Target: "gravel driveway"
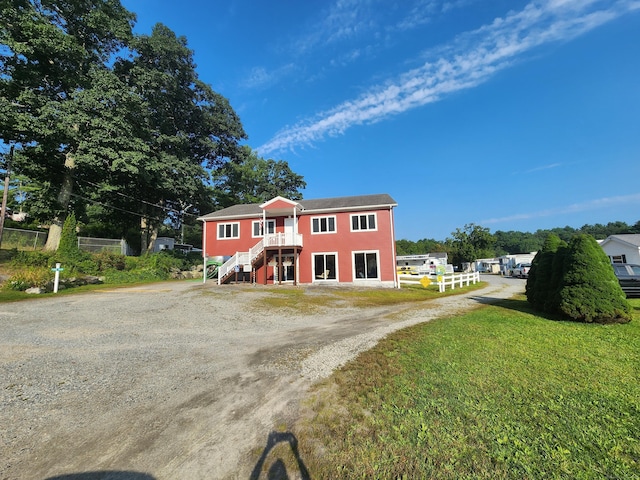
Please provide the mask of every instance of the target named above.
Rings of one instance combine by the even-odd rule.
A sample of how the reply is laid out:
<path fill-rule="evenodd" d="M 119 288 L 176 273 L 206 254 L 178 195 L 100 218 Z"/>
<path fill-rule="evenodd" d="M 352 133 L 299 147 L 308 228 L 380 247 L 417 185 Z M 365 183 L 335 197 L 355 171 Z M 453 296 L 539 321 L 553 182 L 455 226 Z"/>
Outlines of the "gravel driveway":
<path fill-rule="evenodd" d="M 121 480 L 250 478 L 256 451 L 260 451 L 274 426 L 292 424 L 298 404 L 310 385 L 374 344 L 391 331 L 435 318 L 455 314 L 492 299 L 507 298 L 525 289 L 522 280 L 485 275 L 489 287 L 463 296 L 447 297 L 409 308 L 402 306 L 378 308 L 327 307 L 308 314 L 297 314 L 295 309 L 268 310 L 260 299 L 270 294 L 263 287 L 217 286 L 212 283 L 176 282 L 55 297 L 24 302 L 0 304 L 0 479 L 114 479 Z M 322 294 L 322 288 L 307 288 L 308 294 Z"/>

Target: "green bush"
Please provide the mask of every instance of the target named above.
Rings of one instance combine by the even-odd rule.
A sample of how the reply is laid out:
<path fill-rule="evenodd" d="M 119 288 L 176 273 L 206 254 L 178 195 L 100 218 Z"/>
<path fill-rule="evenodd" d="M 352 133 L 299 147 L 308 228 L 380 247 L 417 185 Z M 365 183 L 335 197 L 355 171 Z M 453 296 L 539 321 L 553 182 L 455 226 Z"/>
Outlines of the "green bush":
<path fill-rule="evenodd" d="M 5 285 L 11 290 L 22 291 L 32 287 L 39 287 L 44 288 L 53 278 L 53 274 L 49 268 L 37 267 L 32 266 L 23 268 L 10 277 Z"/>
<path fill-rule="evenodd" d="M 104 273 L 104 284 L 121 284 L 142 282 L 159 281 L 168 279 L 168 275 L 164 274 L 152 269 L 137 269 L 128 271 L 126 270 L 110 270 Z"/>
<path fill-rule="evenodd" d="M 125 270 L 126 266 L 126 256 L 121 254 L 105 251 L 98 253 L 93 255 L 93 260 L 97 263 L 98 271 L 117 270 Z"/>
<path fill-rule="evenodd" d="M 57 256 L 61 263 L 74 264 L 81 260 L 82 256 L 78 246 L 77 225 L 75 214 L 71 211 L 67 216 L 63 225 L 60 241 L 57 251 Z"/>
<path fill-rule="evenodd" d="M 42 251 L 18 251 L 12 259 L 10 264 L 14 267 L 47 267 L 51 265 L 53 255 L 51 253 Z"/>
<path fill-rule="evenodd" d="M 535 308 L 541 311 L 544 310 L 544 305 L 545 301 L 550 295 L 551 282 L 553 270 L 553 261 L 554 255 L 560 247 L 567 245 L 556 234 L 549 234 L 540 250 L 533 259 L 526 285 L 526 294 L 528 302 Z"/>
<path fill-rule="evenodd" d="M 615 275 L 609 259 L 593 237 L 589 235 L 581 234 L 575 236 L 570 242 L 567 253 L 563 263 L 562 275 L 553 303 L 554 311 L 569 319 L 589 323 L 593 322 L 604 323 L 625 323 L 630 321 L 632 317 L 632 311 Z"/>
<path fill-rule="evenodd" d="M 142 263 L 141 267 L 150 269 L 168 275 L 172 269 L 182 269 L 184 266 L 184 258 L 181 258 L 172 253 L 163 251 L 153 254 L 148 254 L 141 257 Z"/>
<path fill-rule="evenodd" d="M 184 270 L 201 263 L 202 257 L 198 253 L 185 255 L 179 252 L 162 252 L 145 255 L 141 257 L 129 257 L 111 252 L 87 253 L 69 248 L 66 254 L 61 256 L 59 251 L 54 253 L 32 251 L 16 252 L 11 262 L 11 269 L 14 273 L 7 283 L 7 288 L 15 290 L 25 290 L 31 287 L 44 286 L 54 278 L 51 269 L 59 261 L 64 269 L 63 278 L 68 278 L 72 276 L 95 275 L 105 277 L 105 283 L 118 284 L 164 280 L 169 279 L 172 270 Z"/>

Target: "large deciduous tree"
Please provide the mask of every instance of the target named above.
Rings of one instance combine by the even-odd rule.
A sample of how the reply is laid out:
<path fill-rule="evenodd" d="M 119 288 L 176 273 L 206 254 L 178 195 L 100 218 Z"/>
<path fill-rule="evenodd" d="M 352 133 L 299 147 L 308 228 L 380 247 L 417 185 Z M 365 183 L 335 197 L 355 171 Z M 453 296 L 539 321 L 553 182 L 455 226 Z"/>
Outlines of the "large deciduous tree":
<path fill-rule="evenodd" d="M 472 223 L 464 226 L 464 229 L 457 228 L 452 234 L 452 238 L 447 239 L 447 244 L 450 249 L 452 257 L 452 263 L 458 265 L 463 263 L 472 262 L 480 258 L 486 258 L 494 256 L 493 246 L 495 239 L 487 228 Z"/>
<path fill-rule="evenodd" d="M 0 19 L 0 140 L 5 144 L 17 144 L 15 168 L 42 187 L 32 198 L 32 213 L 51 224 L 46 248 L 57 249 L 63 219 L 71 209 L 88 221 L 87 214 L 118 227 L 124 235 L 135 221 L 142 227 L 142 252 L 150 244 L 161 222 L 190 206 L 196 214 L 199 204 L 207 203 L 209 172 L 237 155 L 239 139 L 247 138 L 239 119 L 227 100 L 198 79 L 192 53 L 183 37 L 179 38 L 164 25 L 156 25 L 151 34 L 134 37 L 131 32 L 134 16 L 116 0 L 17 0 L 2 3 Z M 128 59 L 117 56 L 124 51 Z"/>
<path fill-rule="evenodd" d="M 286 161 L 281 160 L 265 159 L 259 156 L 249 146 L 242 146 L 239 151 L 237 157 L 212 173 L 214 207 L 218 209 L 237 204 L 257 203 L 266 201 L 277 196 L 281 196 L 294 200 L 303 199 L 300 190 L 305 188 L 306 184 L 302 176 L 293 172 Z"/>
<path fill-rule="evenodd" d="M 16 156 L 17 162 L 16 168 L 55 192 L 56 201 L 50 204 L 51 225 L 46 249 L 57 249 L 63 222 L 71 202 L 76 175 L 84 174 L 87 160 L 97 161 L 82 152 L 81 142 L 87 137 L 86 125 L 74 117 L 79 96 L 93 88 L 95 80 L 105 72 L 112 56 L 130 40 L 134 15 L 123 7 L 118 0 L 15 0 L 11 2 L 4 1 L 0 10 L 0 43 L 4 46 L 0 54 L 0 110 L 3 115 L 0 121 L 0 136 L 4 143 L 17 143 L 23 146 L 21 154 Z"/>
<path fill-rule="evenodd" d="M 146 130 L 144 137 L 148 151 L 143 168 L 126 175 L 118 181 L 146 201 L 140 208 L 142 233 L 141 248 L 143 252 L 151 245 L 167 212 L 182 212 L 187 204 L 205 196 L 208 170 L 219 168 L 227 159 L 236 157 L 239 139 L 246 138 L 241 122 L 227 100 L 198 78 L 192 52 L 188 47 L 185 37 L 178 37 L 166 26 L 157 23 L 150 35 L 137 37 L 133 43 L 134 59 L 118 61 L 115 69 L 119 77 L 138 94 L 144 105 L 144 123 Z"/>

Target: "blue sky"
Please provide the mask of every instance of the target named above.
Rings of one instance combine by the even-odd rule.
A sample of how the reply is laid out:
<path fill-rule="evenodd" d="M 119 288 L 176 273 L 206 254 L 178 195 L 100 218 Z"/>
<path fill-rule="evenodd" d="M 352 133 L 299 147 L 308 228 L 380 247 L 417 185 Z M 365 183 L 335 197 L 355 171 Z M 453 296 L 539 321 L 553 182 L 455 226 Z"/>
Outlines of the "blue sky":
<path fill-rule="evenodd" d="M 249 136 L 248 143 L 264 157 L 284 160 L 306 180 L 305 199 L 388 192 L 396 201 L 396 238 L 445 240 L 457 228 L 473 223 L 495 230 L 534 231 L 538 229 L 620 221 L 635 224 L 640 218 L 640 0 L 406 0 L 395 2 L 378 0 L 286 1 L 228 0 L 123 0 L 123 5 L 138 15 L 136 32 L 147 33 L 159 21 L 186 38 L 194 53 L 200 78 L 230 100 Z"/>

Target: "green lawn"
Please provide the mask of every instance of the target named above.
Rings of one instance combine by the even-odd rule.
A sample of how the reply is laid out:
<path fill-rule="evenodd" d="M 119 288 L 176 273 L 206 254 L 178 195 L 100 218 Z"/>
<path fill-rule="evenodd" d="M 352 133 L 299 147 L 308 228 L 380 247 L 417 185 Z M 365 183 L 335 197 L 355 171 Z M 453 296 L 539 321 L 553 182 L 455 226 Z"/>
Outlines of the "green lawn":
<path fill-rule="evenodd" d="M 640 479 L 640 300 L 633 300 L 635 320 L 625 325 L 604 325 L 551 321 L 530 312 L 526 300 L 520 298 L 476 310 L 463 316 L 435 321 L 395 333 L 315 388 L 303 419 L 294 428 L 303 458 L 312 478 L 460 478 L 488 479 L 503 478 Z"/>

